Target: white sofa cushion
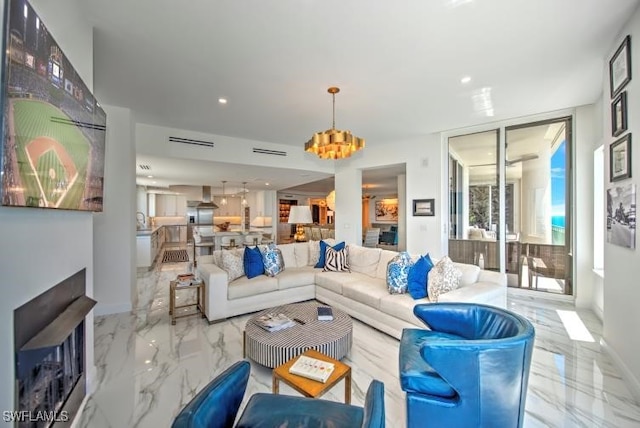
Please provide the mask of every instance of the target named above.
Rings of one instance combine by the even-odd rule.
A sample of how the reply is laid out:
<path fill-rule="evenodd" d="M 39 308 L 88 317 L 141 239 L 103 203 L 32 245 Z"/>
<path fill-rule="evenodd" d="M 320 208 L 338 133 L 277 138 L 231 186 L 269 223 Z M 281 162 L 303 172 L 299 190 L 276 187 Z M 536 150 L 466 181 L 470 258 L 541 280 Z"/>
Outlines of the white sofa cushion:
<path fill-rule="evenodd" d="M 454 266 L 459 270 L 460 270 L 462 274 L 460 278 L 459 285 L 461 287 L 467 286 L 476 283 L 478 279 L 481 269 L 477 265 L 459 263 L 453 262 Z"/>
<path fill-rule="evenodd" d="M 350 282 L 343 285 L 342 291 L 342 295 L 346 297 L 364 304 L 375 309 L 379 309 L 380 303 L 380 299 L 389 295 L 388 291 L 385 288 L 381 288 L 372 283 L 371 278 L 366 278 L 368 279 Z"/>
<path fill-rule="evenodd" d="M 309 262 L 309 244 L 306 242 L 299 243 L 290 244 L 294 246 L 294 253 L 296 262 L 295 267 L 300 267 L 307 266 Z"/>
<path fill-rule="evenodd" d="M 315 270 L 311 267 L 305 266 L 303 267 L 299 267 L 287 268 L 277 276 L 278 282 L 278 288 L 280 290 L 314 284 L 315 276 Z"/>
<path fill-rule="evenodd" d="M 371 277 L 375 277 L 382 250 L 377 248 L 366 248 L 359 246 L 350 244 L 348 245 L 349 251 L 349 263 L 351 271 L 365 274 Z"/>
<path fill-rule="evenodd" d="M 278 290 L 278 279 L 275 277 L 269 277 L 265 275 L 261 275 L 250 279 L 244 276 L 232 282 L 228 286 L 228 299 L 231 300 L 260 294 Z"/>
<path fill-rule="evenodd" d="M 284 261 L 284 265 L 285 269 L 289 267 L 295 267 L 297 266 L 295 254 L 295 244 L 281 244 L 276 246 L 281 252 Z"/>
<path fill-rule="evenodd" d="M 417 304 L 430 303 L 429 298 L 424 298 L 415 300 L 408 294 L 394 294 L 392 295 L 387 293 L 388 295 L 380 299 L 379 306 L 380 311 L 408 322 L 416 324 L 418 320 L 413 313 L 413 307 Z"/>
<path fill-rule="evenodd" d="M 343 285 L 355 281 L 368 279 L 368 277 L 360 273 L 348 272 L 324 272 L 316 270 L 315 279 L 315 285 L 324 288 L 338 294 L 342 294 Z"/>
<path fill-rule="evenodd" d="M 381 250 L 380 257 L 375 276 L 377 278 L 386 280 L 387 270 L 387 266 L 388 262 L 392 260 L 399 253 L 395 251 L 385 250 Z"/>

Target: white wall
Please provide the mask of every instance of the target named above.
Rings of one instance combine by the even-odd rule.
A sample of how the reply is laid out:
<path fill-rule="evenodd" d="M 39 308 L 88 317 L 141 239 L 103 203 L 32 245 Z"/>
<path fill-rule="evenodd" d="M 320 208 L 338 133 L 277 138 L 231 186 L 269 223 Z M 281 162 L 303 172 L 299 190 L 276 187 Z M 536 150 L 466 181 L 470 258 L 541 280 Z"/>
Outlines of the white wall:
<path fill-rule="evenodd" d="M 604 260 L 604 311 L 603 334 L 607 348 L 622 371 L 623 376 L 631 387 L 638 400 L 640 400 L 640 337 L 636 329 L 640 324 L 640 311 L 638 307 L 640 300 L 640 289 L 637 278 L 640 278 L 640 249 L 630 249 L 605 243 Z M 640 138 L 640 80 L 638 63 L 640 62 L 640 9 L 636 9 L 626 26 L 620 31 L 619 36 L 611 47 L 607 57 L 602 59 L 605 65 L 603 84 L 603 111 L 605 151 L 605 189 L 610 188 L 609 178 L 609 145 L 617 139 L 611 136 L 609 75 L 608 70 L 608 62 L 626 35 L 631 34 L 632 79 L 627 86 L 628 132 L 633 133 L 632 147 Z M 618 184 L 632 183 L 637 186 L 640 181 L 640 150 L 631 149 L 632 179 L 615 182 Z"/>
<path fill-rule="evenodd" d="M 2 272 L 0 308 L 0 368 L 0 409 L 7 410 L 15 409 L 14 396 L 13 310 L 83 268 L 87 268 L 87 295 L 94 296 L 93 235 L 93 214 L 86 212 L 63 211 L 28 208 L 12 208 L 0 207 L 0 235 L 1 243 L 0 272 Z M 84 80 L 88 87 L 92 88 L 92 31 L 79 16 L 78 0 L 59 0 L 55 2 L 40 0 L 33 0 L 32 4 L 45 24 Z M 95 374 L 93 343 L 94 339 L 93 314 L 89 314 L 86 325 L 88 389 Z M 4 12 L 4 1 L 0 8 Z"/>
<path fill-rule="evenodd" d="M 94 248 L 95 284 L 95 297 L 98 302 L 95 311 L 96 315 L 131 311 L 137 295 L 135 291 L 136 277 L 136 217 L 137 205 L 136 200 L 134 126 L 130 109 L 103 105 L 107 118 L 107 134 L 105 162 L 104 211 L 95 216 L 94 225 L 95 244 Z"/>
<path fill-rule="evenodd" d="M 580 249 L 590 249 L 594 248 L 593 211 L 594 198 L 593 151 L 602 141 L 602 130 L 600 118 L 602 113 L 600 103 L 576 108 L 574 128 L 574 162 L 576 176 L 580 178 L 574 181 L 574 221 L 573 228 L 575 237 L 579 237 Z M 576 306 L 581 307 L 592 308 L 596 313 L 600 312 L 594 306 L 595 291 L 594 284 L 595 275 L 593 271 L 593 251 L 574 251 L 575 281 L 574 290 Z M 574 240 L 574 247 L 578 246 Z"/>

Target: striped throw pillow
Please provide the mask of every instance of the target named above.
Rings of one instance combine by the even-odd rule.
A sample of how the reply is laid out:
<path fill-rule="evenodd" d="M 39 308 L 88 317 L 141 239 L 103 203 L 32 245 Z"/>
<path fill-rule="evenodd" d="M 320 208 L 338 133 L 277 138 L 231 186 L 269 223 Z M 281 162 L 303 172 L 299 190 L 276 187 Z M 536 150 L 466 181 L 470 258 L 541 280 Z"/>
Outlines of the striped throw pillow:
<path fill-rule="evenodd" d="M 331 271 L 334 272 L 351 272 L 350 270 L 348 258 L 348 247 L 344 247 L 344 248 L 340 250 L 336 250 L 330 247 L 327 247 L 325 255 L 325 264 L 323 270 L 325 272 Z"/>

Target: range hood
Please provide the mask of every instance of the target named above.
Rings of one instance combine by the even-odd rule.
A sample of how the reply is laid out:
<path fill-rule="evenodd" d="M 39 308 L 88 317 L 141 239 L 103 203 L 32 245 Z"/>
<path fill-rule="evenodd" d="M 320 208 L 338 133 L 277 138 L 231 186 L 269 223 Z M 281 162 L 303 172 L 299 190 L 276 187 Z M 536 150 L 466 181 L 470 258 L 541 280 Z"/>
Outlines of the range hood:
<path fill-rule="evenodd" d="M 220 207 L 212 201 L 211 196 L 211 186 L 202 186 L 202 200 L 197 206 L 198 209 L 217 209 Z"/>

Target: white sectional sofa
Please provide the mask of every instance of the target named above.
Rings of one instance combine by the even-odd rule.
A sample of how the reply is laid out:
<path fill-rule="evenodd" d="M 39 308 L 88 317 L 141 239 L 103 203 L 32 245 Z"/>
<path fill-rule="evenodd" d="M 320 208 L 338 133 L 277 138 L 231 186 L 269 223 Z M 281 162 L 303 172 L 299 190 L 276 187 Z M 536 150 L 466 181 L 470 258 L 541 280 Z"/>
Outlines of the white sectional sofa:
<path fill-rule="evenodd" d="M 277 246 L 282 252 L 285 270 L 274 277 L 263 275 L 250 279 L 243 276 L 229 283 L 227 272 L 221 268 L 221 251 L 214 251 L 213 255 L 198 257 L 198 274 L 206 283 L 206 317 L 211 322 L 284 304 L 314 299 L 342 310 L 354 317 L 396 338 L 400 338 L 403 328 L 423 325 L 412 313 L 413 306 L 418 303 L 429 303 L 429 298 L 415 300 L 408 294 L 389 294 L 386 284 L 386 264 L 399 253 L 393 251 L 349 245 L 349 260 L 351 272 L 324 272 L 319 268 L 314 268 L 315 260 L 311 260 L 317 253 L 318 241 L 305 243 L 281 244 Z M 459 289 L 440 295 L 439 301 L 483 303 L 506 308 L 506 275 L 497 272 L 481 270 L 478 266 L 454 263 L 463 273 Z M 333 240 L 324 240 L 332 244 Z M 233 250 L 241 254 L 242 250 Z"/>

